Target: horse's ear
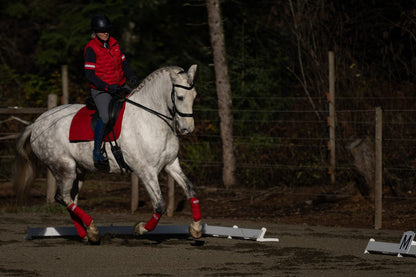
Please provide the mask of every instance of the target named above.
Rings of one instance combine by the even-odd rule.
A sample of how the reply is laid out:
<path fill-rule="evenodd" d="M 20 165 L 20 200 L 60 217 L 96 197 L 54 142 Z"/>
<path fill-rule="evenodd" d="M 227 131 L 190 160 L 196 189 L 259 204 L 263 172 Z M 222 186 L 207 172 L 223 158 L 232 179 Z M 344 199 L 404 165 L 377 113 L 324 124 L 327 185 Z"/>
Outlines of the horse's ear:
<path fill-rule="evenodd" d="M 197 70 L 197 66 L 195 63 L 193 66 L 192 64 L 188 70 L 188 74 L 189 82 L 192 83 L 193 83 L 194 78 L 196 70 Z"/>

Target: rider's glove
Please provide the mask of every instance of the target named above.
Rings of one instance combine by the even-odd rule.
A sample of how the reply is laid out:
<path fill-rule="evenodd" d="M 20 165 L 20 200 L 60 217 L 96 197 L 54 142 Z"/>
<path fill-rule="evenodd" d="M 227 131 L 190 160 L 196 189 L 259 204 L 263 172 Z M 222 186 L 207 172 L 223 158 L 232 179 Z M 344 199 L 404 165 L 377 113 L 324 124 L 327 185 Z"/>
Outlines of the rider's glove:
<path fill-rule="evenodd" d="M 116 93 L 118 89 L 119 86 L 117 84 L 113 84 L 111 85 L 107 85 L 106 90 L 107 91 L 111 93 L 112 94 Z"/>

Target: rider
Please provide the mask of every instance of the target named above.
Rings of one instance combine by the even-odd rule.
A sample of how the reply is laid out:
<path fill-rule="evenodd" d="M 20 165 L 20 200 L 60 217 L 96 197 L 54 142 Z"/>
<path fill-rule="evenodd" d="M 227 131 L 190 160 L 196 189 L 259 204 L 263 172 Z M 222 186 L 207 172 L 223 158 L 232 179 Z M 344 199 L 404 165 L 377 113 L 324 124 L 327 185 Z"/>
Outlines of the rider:
<path fill-rule="evenodd" d="M 101 148 L 104 138 L 108 131 L 106 130 L 109 119 L 109 104 L 114 93 L 121 87 L 131 90 L 126 83 L 127 78 L 135 88 L 139 83 L 139 79 L 129 65 L 117 41 L 108 33 L 111 31 L 112 25 L 107 16 L 101 14 L 93 17 L 91 23 L 93 33 L 92 38 L 85 47 L 84 52 L 84 59 L 85 75 L 91 86 L 91 95 L 96 105 L 99 114 L 99 118 L 95 127 L 93 157 L 95 168 L 102 168 L 103 165 L 108 167 L 108 160 Z"/>

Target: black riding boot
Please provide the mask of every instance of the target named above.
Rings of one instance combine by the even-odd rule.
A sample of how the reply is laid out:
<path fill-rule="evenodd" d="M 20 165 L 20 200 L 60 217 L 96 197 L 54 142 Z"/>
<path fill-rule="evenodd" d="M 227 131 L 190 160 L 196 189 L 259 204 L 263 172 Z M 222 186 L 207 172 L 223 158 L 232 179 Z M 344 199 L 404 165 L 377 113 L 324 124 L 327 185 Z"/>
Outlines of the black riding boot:
<path fill-rule="evenodd" d="M 95 128 L 94 139 L 94 145 L 93 154 L 94 166 L 98 169 L 102 171 L 107 172 L 109 171 L 109 162 L 107 158 L 107 153 L 106 153 L 103 141 L 106 134 L 107 125 L 102 122 L 101 118 L 100 117 L 97 121 Z"/>

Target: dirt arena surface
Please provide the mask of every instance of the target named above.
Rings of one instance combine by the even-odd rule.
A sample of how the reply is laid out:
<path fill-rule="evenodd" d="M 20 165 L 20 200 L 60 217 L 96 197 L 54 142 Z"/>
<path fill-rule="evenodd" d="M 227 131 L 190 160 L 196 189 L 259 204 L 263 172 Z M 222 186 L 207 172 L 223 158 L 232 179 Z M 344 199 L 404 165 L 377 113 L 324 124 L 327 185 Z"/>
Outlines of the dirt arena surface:
<path fill-rule="evenodd" d="M 400 240 L 402 232 L 389 230 L 359 229 L 301 225 L 276 224 L 262 221 L 228 220 L 224 219 L 208 219 L 203 221 L 214 226 L 231 226 L 235 224 L 242 228 L 267 228 L 266 238 L 279 238 L 280 242 L 259 242 L 248 240 L 207 237 L 197 239 L 173 236 L 150 236 L 139 238 L 104 235 L 100 245 L 86 245 L 74 238 L 67 237 L 24 240 L 28 227 L 71 226 L 69 216 L 38 213 L 6 213 L 0 215 L 0 276 L 7 276 L 379 276 L 416 276 L 416 258 L 363 253 L 368 241 L 372 237 L 379 241 L 396 242 Z M 118 225 L 132 225 L 138 220 L 145 220 L 151 215 L 101 214 L 92 213 L 98 226 Z M 189 217 L 175 217 L 171 218 L 164 217 L 159 224 L 189 225 Z"/>
<path fill-rule="evenodd" d="M 193 239 L 186 236 L 147 236 L 139 238 L 116 236 L 104 233 L 101 245 L 85 245 L 76 238 L 67 237 L 26 240 L 27 227 L 52 227 L 73 226 L 69 216 L 58 204 L 45 204 L 44 187 L 33 187 L 27 207 L 15 207 L 11 184 L 2 182 L 0 193 L 0 276 L 378 276 L 416 276 L 416 257 L 397 257 L 393 255 L 363 254 L 370 237 L 383 242 L 399 243 L 403 232 L 411 230 L 416 231 L 416 206 L 413 197 L 401 198 L 392 197 L 387 190 L 383 202 L 383 229 L 373 230 L 374 209 L 372 202 L 353 191 L 333 193 L 333 189 L 327 187 L 298 189 L 279 187 L 264 191 L 236 190 L 226 190 L 214 188 L 198 188 L 203 221 L 209 225 L 231 227 L 236 224 L 241 228 L 259 229 L 263 226 L 267 228 L 266 238 L 279 238 L 279 242 L 259 242 L 248 240 L 207 237 Z M 146 221 L 150 218 L 152 210 L 147 194 L 140 188 L 139 209 L 132 215 L 130 211 L 130 184 L 118 184 L 106 185 L 89 183 L 82 190 L 79 206 L 92 215 L 98 226 L 120 225 L 131 226 L 139 221 Z M 173 217 L 163 216 L 159 224 L 188 225 L 191 220 L 190 206 L 179 189 L 175 193 L 175 212 Z"/>

